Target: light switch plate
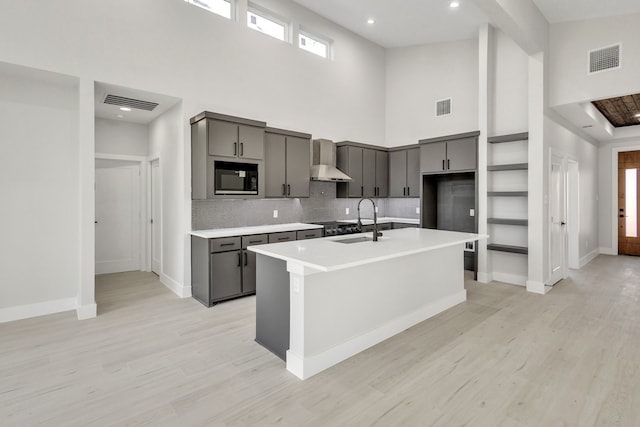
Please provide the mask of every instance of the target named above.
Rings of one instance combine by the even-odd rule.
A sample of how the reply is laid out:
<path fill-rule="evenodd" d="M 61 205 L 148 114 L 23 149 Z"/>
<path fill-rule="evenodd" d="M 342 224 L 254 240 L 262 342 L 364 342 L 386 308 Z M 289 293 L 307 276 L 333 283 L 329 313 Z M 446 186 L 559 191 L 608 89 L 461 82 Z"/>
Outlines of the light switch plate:
<path fill-rule="evenodd" d="M 378 213 L 378 208 L 376 205 L 375 210 L 375 212 Z"/>
<path fill-rule="evenodd" d="M 416 214 L 420 214 L 420 208 L 418 207 L 416 207 Z"/>
<path fill-rule="evenodd" d="M 475 215 L 475 209 L 470 209 L 469 214 L 472 217 L 476 216 Z"/>
<path fill-rule="evenodd" d="M 278 218 L 278 210 L 274 210 L 273 213 L 273 218 Z"/>

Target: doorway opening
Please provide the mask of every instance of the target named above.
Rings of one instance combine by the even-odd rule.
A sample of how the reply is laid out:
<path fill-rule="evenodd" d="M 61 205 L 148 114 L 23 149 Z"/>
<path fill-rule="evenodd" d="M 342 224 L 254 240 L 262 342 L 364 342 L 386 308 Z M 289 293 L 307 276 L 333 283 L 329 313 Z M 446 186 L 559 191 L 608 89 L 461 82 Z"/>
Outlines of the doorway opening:
<path fill-rule="evenodd" d="M 622 255 L 627 255 L 640 256 L 640 240 L 638 226 L 639 215 L 638 215 L 640 188 L 639 182 L 640 176 L 640 151 L 627 151 L 618 153 L 618 198 L 617 202 L 618 216 L 617 220 L 618 224 L 618 253 Z"/>

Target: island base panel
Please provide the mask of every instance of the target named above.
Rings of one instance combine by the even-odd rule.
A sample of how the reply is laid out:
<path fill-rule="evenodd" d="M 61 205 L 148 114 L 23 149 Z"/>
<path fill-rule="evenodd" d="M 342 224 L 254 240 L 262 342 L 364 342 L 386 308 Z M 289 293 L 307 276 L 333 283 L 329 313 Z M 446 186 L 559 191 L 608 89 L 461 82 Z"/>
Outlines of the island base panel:
<path fill-rule="evenodd" d="M 291 273 L 292 280 L 300 285 L 290 292 L 290 345 L 286 355 L 287 369 L 301 379 L 306 379 L 360 352 L 466 300 L 466 292 L 464 288 L 463 244 L 337 271 L 308 275 Z"/>
<path fill-rule="evenodd" d="M 281 359 L 286 361 L 286 353 L 289 347 L 290 297 L 289 273 L 286 268 L 286 262 L 281 260 L 263 255 L 257 254 L 256 261 L 257 275 L 256 302 L 256 342 L 269 350 Z"/>

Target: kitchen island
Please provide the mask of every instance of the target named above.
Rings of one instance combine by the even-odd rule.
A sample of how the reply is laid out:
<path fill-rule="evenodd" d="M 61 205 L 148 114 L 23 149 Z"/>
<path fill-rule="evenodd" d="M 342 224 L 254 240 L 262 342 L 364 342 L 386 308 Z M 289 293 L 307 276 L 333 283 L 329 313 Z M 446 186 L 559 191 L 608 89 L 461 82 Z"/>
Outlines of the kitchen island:
<path fill-rule="evenodd" d="M 465 243 L 487 238 L 487 235 L 410 228 L 387 231 L 376 243 L 371 240 L 371 233 L 257 246 L 248 248 L 257 254 L 256 341 L 286 361 L 286 368 L 301 379 L 306 379 L 408 328 L 466 300 L 464 285 L 463 252 Z"/>

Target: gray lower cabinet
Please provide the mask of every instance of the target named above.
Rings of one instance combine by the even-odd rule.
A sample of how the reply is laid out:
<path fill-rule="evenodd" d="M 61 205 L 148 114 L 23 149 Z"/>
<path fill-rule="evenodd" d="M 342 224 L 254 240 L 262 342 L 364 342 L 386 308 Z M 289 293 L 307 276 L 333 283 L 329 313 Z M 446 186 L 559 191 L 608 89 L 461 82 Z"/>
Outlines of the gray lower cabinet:
<path fill-rule="evenodd" d="M 298 231 L 297 234 L 297 240 L 303 240 L 310 239 L 319 238 L 323 237 L 323 229 L 311 229 L 313 230 L 308 230 Z"/>
<path fill-rule="evenodd" d="M 477 166 L 477 132 L 473 132 L 468 134 L 455 135 L 450 137 L 435 138 L 420 141 L 420 170 L 424 173 L 443 173 L 476 170 Z"/>
<path fill-rule="evenodd" d="M 278 243 L 297 240 L 297 232 L 295 231 L 291 231 L 287 232 L 271 233 L 268 236 L 268 243 Z"/>
<path fill-rule="evenodd" d="M 389 197 L 420 197 L 419 193 L 420 173 L 420 148 L 410 148 L 390 151 L 389 156 Z"/>
<path fill-rule="evenodd" d="M 258 235 L 229 237 L 224 238 L 208 239 L 192 236 L 192 293 L 193 297 L 208 307 L 225 300 L 255 293 L 256 281 L 255 253 L 248 251 L 247 247 L 251 245 L 264 244 L 268 242 L 267 234 Z"/>
<path fill-rule="evenodd" d="M 266 128 L 265 139 L 265 191 L 266 197 L 309 197 L 311 135 L 302 133 L 272 128 Z"/>
<path fill-rule="evenodd" d="M 390 223 L 381 223 L 383 224 L 378 224 L 378 231 L 384 231 L 391 230 L 392 228 L 392 224 Z M 367 225 L 363 225 L 362 228 L 362 232 L 372 232 L 374 227 L 372 223 Z"/>

